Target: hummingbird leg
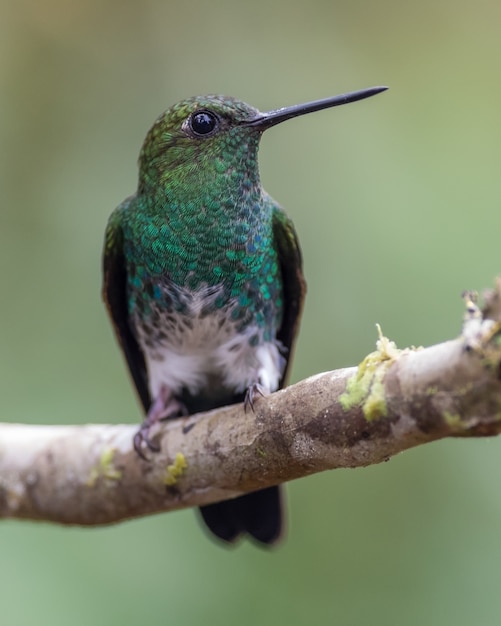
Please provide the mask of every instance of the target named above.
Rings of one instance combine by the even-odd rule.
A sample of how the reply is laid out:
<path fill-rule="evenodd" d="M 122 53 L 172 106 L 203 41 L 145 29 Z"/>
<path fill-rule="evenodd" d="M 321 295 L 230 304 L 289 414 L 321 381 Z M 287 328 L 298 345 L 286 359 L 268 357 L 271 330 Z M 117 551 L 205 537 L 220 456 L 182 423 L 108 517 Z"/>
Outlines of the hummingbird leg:
<path fill-rule="evenodd" d="M 254 412 L 255 410 L 255 401 L 258 394 L 262 397 L 266 397 L 267 394 L 265 388 L 259 383 L 255 382 L 247 389 L 244 401 L 244 410 L 246 413 L 249 408 Z"/>
<path fill-rule="evenodd" d="M 140 427 L 133 439 L 133 446 L 137 454 L 144 460 L 148 460 L 143 451 L 143 442 L 151 452 L 160 452 L 160 446 L 152 441 L 149 436 L 150 430 L 157 422 L 187 414 L 186 407 L 178 400 L 174 397 L 172 393 L 167 387 L 163 386 L 159 394 L 154 401 Z"/>

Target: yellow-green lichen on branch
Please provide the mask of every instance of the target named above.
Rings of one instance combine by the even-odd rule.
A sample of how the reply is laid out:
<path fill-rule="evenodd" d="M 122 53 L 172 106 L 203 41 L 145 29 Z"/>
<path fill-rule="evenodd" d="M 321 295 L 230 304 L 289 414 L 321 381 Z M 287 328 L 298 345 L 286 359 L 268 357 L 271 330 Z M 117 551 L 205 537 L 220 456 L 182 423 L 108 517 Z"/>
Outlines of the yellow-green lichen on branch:
<path fill-rule="evenodd" d="M 376 324 L 379 337 L 376 343 L 377 350 L 367 355 L 358 367 L 356 374 L 347 381 L 345 392 L 340 397 L 340 403 L 344 410 L 348 411 L 355 406 L 361 406 L 365 418 L 371 422 L 387 415 L 387 408 L 384 390 L 384 378 L 388 369 L 401 353 L 394 342 L 383 336 L 380 326 Z"/>
<path fill-rule="evenodd" d="M 188 465 L 184 455 L 182 453 L 178 452 L 175 457 L 174 463 L 167 466 L 166 473 L 163 480 L 164 484 L 168 486 L 172 486 L 176 484 L 178 479 L 184 472 Z"/>
<path fill-rule="evenodd" d="M 114 467 L 113 461 L 116 450 L 111 447 L 106 447 L 102 452 L 98 463 L 90 471 L 88 480 L 86 482 L 87 486 L 92 487 L 94 486 L 98 478 L 101 477 L 111 480 L 120 480 L 122 477 L 122 472 Z"/>
<path fill-rule="evenodd" d="M 463 420 L 459 414 L 447 411 L 443 411 L 443 417 L 445 422 L 450 429 L 454 431 L 457 430 L 464 430 L 463 426 L 464 426 Z"/>

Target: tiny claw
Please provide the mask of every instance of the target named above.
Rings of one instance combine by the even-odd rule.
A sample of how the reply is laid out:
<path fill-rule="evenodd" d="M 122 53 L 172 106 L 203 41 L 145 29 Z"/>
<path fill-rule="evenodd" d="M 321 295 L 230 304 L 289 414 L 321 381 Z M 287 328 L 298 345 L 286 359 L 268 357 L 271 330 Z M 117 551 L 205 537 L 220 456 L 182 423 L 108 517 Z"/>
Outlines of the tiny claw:
<path fill-rule="evenodd" d="M 134 436 L 133 441 L 133 445 L 134 449 L 140 458 L 141 457 L 144 461 L 149 461 L 143 450 L 143 441 L 151 452 L 159 452 L 161 448 L 158 444 L 155 444 L 147 435 L 147 431 L 150 429 L 141 427 L 138 431 Z"/>
<path fill-rule="evenodd" d="M 258 383 L 253 383 L 247 390 L 245 395 L 244 404 L 244 410 L 246 413 L 249 407 L 255 413 L 255 404 L 256 396 L 259 395 L 264 398 L 266 395 L 264 388 Z"/>
<path fill-rule="evenodd" d="M 185 405 L 175 398 L 170 390 L 166 387 L 162 387 L 158 395 L 153 402 L 146 417 L 133 439 L 133 446 L 137 454 L 144 460 L 149 461 L 144 452 L 143 442 L 151 452 L 158 453 L 161 449 L 160 445 L 153 442 L 149 436 L 150 429 L 158 422 L 188 414 Z"/>

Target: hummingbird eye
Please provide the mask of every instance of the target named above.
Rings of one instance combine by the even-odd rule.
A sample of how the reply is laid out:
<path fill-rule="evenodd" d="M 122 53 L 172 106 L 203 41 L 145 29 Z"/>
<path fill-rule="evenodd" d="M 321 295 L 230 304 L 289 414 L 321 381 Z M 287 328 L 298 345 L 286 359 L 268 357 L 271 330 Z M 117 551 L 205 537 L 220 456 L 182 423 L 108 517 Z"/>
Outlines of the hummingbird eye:
<path fill-rule="evenodd" d="M 197 111 L 192 114 L 189 119 L 189 126 L 194 135 L 201 136 L 206 136 L 212 134 L 218 125 L 218 117 L 213 113 L 206 110 Z"/>

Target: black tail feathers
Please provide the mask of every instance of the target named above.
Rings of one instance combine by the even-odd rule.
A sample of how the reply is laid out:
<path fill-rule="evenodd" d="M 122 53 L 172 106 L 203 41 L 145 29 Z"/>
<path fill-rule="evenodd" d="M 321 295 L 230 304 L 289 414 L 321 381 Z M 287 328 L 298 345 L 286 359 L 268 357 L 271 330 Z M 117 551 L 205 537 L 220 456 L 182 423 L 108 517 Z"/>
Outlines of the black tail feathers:
<path fill-rule="evenodd" d="M 272 544 L 278 540 L 282 531 L 282 512 L 280 488 L 275 486 L 229 500 L 208 505 L 200 508 L 201 515 L 205 523 L 214 535 L 226 542 L 234 542 L 240 535 L 247 534 L 260 543 L 267 545 Z"/>

